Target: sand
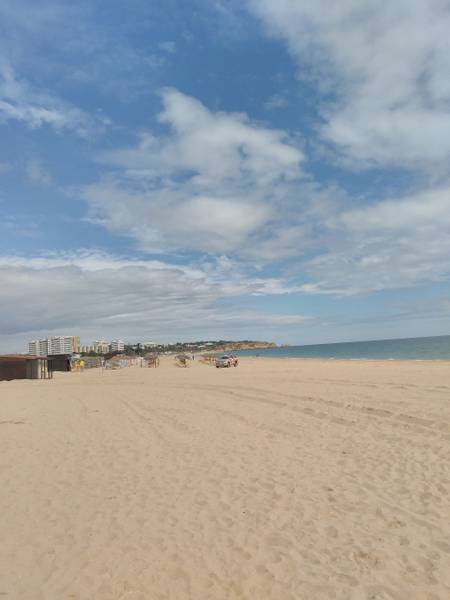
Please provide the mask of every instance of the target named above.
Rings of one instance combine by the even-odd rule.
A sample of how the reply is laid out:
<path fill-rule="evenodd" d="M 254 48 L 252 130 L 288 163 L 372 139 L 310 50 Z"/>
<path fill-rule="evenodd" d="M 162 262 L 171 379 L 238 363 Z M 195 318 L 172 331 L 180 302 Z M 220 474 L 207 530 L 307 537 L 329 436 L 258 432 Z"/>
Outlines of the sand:
<path fill-rule="evenodd" d="M 243 360 L 237 369 L 217 369 L 197 363 L 183 370 L 165 358 L 159 369 L 126 368 L 120 371 L 56 374 L 54 381 L 0 381 L 0 598 L 7 600 L 186 600 L 322 600 L 448 600 L 450 589 L 450 363 L 432 362 L 283 360 L 256 358 Z"/>

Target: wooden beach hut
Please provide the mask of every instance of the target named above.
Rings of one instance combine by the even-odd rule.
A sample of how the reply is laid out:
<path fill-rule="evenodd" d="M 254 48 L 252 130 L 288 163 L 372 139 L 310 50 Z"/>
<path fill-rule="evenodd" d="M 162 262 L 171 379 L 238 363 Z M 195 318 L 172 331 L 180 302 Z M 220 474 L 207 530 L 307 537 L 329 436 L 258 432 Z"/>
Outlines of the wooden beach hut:
<path fill-rule="evenodd" d="M 0 380 L 6 381 L 18 379 L 50 379 L 53 375 L 52 369 L 47 357 L 28 355 L 4 355 L 0 357 Z"/>
<path fill-rule="evenodd" d="M 58 355 L 50 355 L 47 357 L 50 369 L 54 372 L 56 371 L 65 372 L 71 372 L 71 354 L 60 354 Z"/>

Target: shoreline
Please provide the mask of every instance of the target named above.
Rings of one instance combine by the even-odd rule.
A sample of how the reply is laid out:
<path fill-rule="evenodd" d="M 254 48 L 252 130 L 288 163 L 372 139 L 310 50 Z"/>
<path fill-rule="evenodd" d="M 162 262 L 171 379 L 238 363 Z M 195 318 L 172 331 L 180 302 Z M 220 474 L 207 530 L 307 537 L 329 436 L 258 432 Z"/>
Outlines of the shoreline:
<path fill-rule="evenodd" d="M 429 358 L 431 359 L 423 358 L 418 359 L 414 358 L 366 358 L 368 357 L 359 358 L 323 357 L 290 356 L 278 356 L 256 355 L 243 355 L 237 354 L 239 359 L 252 358 L 259 358 L 277 360 L 284 360 L 288 359 L 293 360 L 302 360 L 333 361 L 352 362 L 356 361 L 367 362 L 403 362 L 407 363 L 412 362 L 437 362 L 450 363 L 450 358 L 439 359 Z"/>

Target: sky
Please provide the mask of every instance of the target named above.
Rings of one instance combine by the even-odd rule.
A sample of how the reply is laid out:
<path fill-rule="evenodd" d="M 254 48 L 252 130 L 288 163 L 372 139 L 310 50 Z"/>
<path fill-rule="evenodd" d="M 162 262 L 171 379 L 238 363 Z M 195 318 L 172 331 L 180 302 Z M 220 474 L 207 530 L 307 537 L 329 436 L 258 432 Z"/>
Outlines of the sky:
<path fill-rule="evenodd" d="M 335 4 L 322 0 L 144 0 L 12 1 L 0 3 L 0 352 L 24 351 L 28 340 L 54 335 L 79 335 L 86 344 L 95 339 L 168 342 L 207 339 L 252 339 L 298 344 L 450 334 L 450 4 L 448 0 L 343 0 Z"/>

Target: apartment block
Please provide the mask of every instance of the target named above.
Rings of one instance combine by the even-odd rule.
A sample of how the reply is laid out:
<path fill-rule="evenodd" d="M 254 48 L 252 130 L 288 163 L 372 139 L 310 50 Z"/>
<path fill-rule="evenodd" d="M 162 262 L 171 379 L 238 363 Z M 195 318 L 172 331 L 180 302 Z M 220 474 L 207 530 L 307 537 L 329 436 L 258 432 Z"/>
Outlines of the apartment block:
<path fill-rule="evenodd" d="M 156 342 L 153 342 L 149 341 L 147 342 L 143 342 L 139 343 L 140 347 L 145 349 L 150 348 L 152 348 L 158 345 Z"/>
<path fill-rule="evenodd" d="M 72 354 L 72 338 L 69 336 L 56 336 L 49 339 L 48 353 L 49 355 L 68 354 Z"/>
<path fill-rule="evenodd" d="M 110 344 L 110 345 L 111 352 L 122 352 L 124 349 L 125 345 L 123 341 L 121 340 L 112 340 Z"/>
<path fill-rule="evenodd" d="M 75 353 L 79 352 L 80 340 L 79 336 L 72 336 L 72 352 Z"/>
<path fill-rule="evenodd" d="M 86 353 L 107 354 L 110 350 L 110 345 L 107 341 L 101 340 L 96 340 L 92 344 L 84 345 L 79 345 L 79 352 Z"/>
<path fill-rule="evenodd" d="M 47 356 L 49 353 L 49 340 L 47 339 L 43 339 L 45 340 L 40 340 L 38 343 L 38 355 L 41 356 Z"/>
<path fill-rule="evenodd" d="M 28 353 L 31 355 L 44 356 L 62 354 L 71 354 L 78 351 L 80 341 L 78 336 L 54 336 L 41 340 L 33 340 L 28 343 Z"/>
<path fill-rule="evenodd" d="M 80 345 L 79 348 L 79 352 L 84 353 L 92 353 L 96 352 L 93 344 L 89 344 L 91 345 Z"/>
<path fill-rule="evenodd" d="M 110 345 L 107 341 L 101 340 L 96 340 L 98 341 L 94 341 L 93 345 L 95 349 L 94 351 L 100 354 L 107 354 L 110 350 Z"/>
<path fill-rule="evenodd" d="M 33 340 L 28 343 L 28 354 L 30 355 L 43 356 L 47 356 L 49 353 L 49 340 L 45 339 L 46 340 Z"/>
<path fill-rule="evenodd" d="M 33 340 L 28 343 L 28 354 L 30 355 L 34 355 L 38 356 L 40 355 L 39 348 L 39 341 L 37 340 Z"/>

